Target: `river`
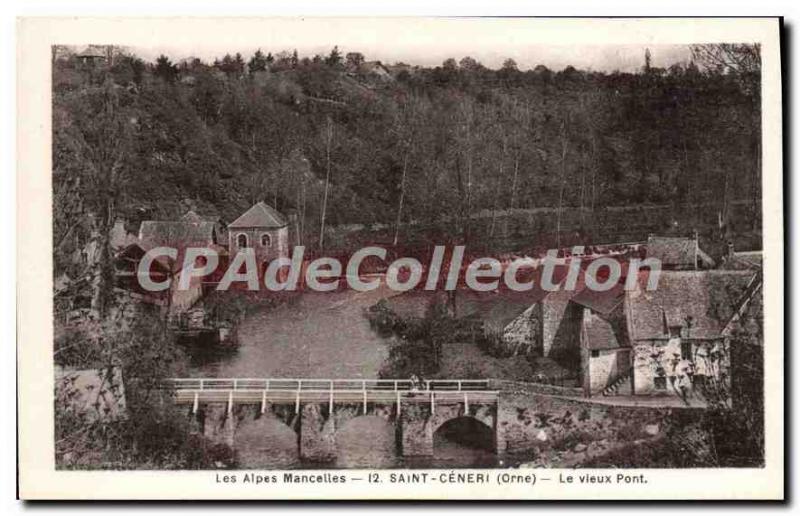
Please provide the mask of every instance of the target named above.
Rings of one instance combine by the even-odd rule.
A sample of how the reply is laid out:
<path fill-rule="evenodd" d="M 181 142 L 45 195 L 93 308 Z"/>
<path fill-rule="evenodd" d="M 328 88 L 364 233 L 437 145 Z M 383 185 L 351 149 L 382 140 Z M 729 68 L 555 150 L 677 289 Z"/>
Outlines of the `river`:
<path fill-rule="evenodd" d="M 362 311 L 392 292 L 385 288 L 363 293 L 351 291 L 331 293 L 305 292 L 293 304 L 254 312 L 239 325 L 239 349 L 234 353 L 222 355 L 195 355 L 190 375 L 198 377 L 237 378 L 334 378 L 375 379 L 387 358 L 391 342 L 373 332 Z M 248 422 L 237 429 L 235 443 L 241 467 L 285 469 L 330 467 L 345 468 L 433 467 L 487 467 L 497 465 L 497 459 L 492 452 L 461 443 L 457 430 L 436 432 L 433 458 L 407 459 L 396 455 L 395 426 L 376 416 L 359 417 L 350 421 L 336 433 L 338 455 L 337 460 L 329 464 L 315 464 L 303 462 L 298 458 L 296 433 L 276 418 L 268 415 Z"/>

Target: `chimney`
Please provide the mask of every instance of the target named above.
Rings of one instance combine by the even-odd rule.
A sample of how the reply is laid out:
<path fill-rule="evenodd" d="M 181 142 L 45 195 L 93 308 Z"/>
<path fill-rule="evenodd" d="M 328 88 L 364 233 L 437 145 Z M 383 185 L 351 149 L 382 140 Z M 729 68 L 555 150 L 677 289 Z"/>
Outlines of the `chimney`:
<path fill-rule="evenodd" d="M 734 256 L 734 252 L 735 252 L 734 248 L 734 244 L 732 241 L 728 241 L 727 244 L 727 257 L 731 260 Z"/>

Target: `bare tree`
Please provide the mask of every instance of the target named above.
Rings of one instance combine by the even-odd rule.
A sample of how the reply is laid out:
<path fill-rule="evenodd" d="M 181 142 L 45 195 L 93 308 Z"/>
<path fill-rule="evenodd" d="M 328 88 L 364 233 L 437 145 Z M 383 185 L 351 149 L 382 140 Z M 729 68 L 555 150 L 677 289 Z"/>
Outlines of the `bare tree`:
<path fill-rule="evenodd" d="M 566 185 L 567 168 L 566 155 L 567 157 L 568 142 L 567 127 L 568 119 L 562 122 L 562 141 L 561 164 L 561 174 L 559 192 L 558 203 L 556 236 L 557 240 L 556 247 L 560 249 L 561 239 L 561 230 L 562 216 L 564 193 Z"/>
<path fill-rule="evenodd" d="M 719 44 L 707 44 L 691 45 L 690 47 L 694 60 L 707 69 L 719 69 L 723 71 L 742 74 L 760 72 L 761 64 L 760 44 L 734 43 L 721 43 Z"/>
<path fill-rule="evenodd" d="M 118 214 L 118 201 L 123 192 L 128 170 L 127 162 L 131 156 L 133 139 L 133 124 L 131 116 L 126 114 L 120 104 L 118 93 L 111 82 L 107 82 L 98 92 L 102 97 L 101 108 L 85 120 L 74 120 L 65 128 L 63 138 L 71 151 L 77 167 L 81 170 L 84 181 L 82 190 L 84 198 L 83 206 L 87 209 L 91 225 L 90 229 L 94 252 L 89 262 L 92 279 L 92 307 L 102 317 L 106 312 L 111 291 L 112 273 L 110 242 L 110 234 Z"/>
<path fill-rule="evenodd" d="M 397 118 L 395 131 L 397 135 L 403 155 L 403 162 L 400 186 L 400 195 L 395 222 L 395 229 L 393 243 L 396 246 L 398 242 L 403 210 L 405 201 L 407 186 L 407 177 L 410 158 L 415 148 L 415 135 L 418 129 L 419 122 L 426 107 L 421 104 L 421 99 L 412 96 L 405 105 L 403 110 Z"/>
<path fill-rule="evenodd" d="M 324 236 L 329 189 L 331 170 L 331 149 L 333 134 L 332 120 L 329 116 L 327 119 L 326 138 L 326 177 L 321 216 L 321 221 L 319 241 L 320 252 L 324 247 Z"/>

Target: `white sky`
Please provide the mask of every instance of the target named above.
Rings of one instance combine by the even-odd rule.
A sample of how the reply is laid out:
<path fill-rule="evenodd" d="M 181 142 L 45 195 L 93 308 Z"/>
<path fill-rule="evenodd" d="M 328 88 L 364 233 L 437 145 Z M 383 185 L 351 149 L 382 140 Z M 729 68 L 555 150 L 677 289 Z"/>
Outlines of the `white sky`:
<path fill-rule="evenodd" d="M 653 67 L 666 67 L 676 63 L 688 63 L 691 57 L 688 45 L 654 45 L 554 46 L 535 46 L 492 48 L 477 48 L 473 45 L 451 45 L 446 48 L 432 47 L 423 52 L 411 48 L 371 49 L 362 46 L 338 44 L 342 56 L 351 51 L 361 51 L 367 60 L 379 60 L 388 65 L 400 61 L 414 65 L 433 66 L 440 65 L 445 59 L 452 57 L 458 60 L 468 55 L 490 68 L 499 68 L 503 61 L 509 57 L 514 59 L 522 71 L 542 64 L 553 70 L 560 70 L 569 65 L 585 70 L 610 71 L 617 70 L 627 72 L 639 70 L 643 66 L 645 49 L 650 48 Z M 233 54 L 240 52 L 247 60 L 258 47 L 244 46 L 226 46 L 216 45 L 212 48 L 201 46 L 183 46 L 132 47 L 133 51 L 145 60 L 154 61 L 162 52 L 175 61 L 188 57 L 198 57 L 210 63 L 228 53 Z M 309 44 L 302 41 L 288 41 L 282 45 L 265 45 L 260 47 L 264 53 L 271 52 L 275 54 L 283 50 L 290 51 L 297 48 L 300 58 L 318 53 L 326 56 L 337 42 L 333 41 L 329 45 Z"/>
<path fill-rule="evenodd" d="M 152 28 L 129 42 L 120 40 L 110 42 L 129 46 L 144 59 L 153 60 L 162 52 L 174 60 L 192 56 L 210 61 L 225 54 L 239 52 L 248 59 L 257 48 L 274 53 L 297 49 L 300 56 L 327 55 L 335 44 L 344 55 L 350 51 L 361 51 L 368 60 L 379 60 L 390 64 L 398 61 L 433 67 L 450 57 L 457 59 L 469 55 L 491 68 L 498 68 L 507 57 L 513 58 L 523 70 L 542 64 L 556 71 L 570 65 L 580 69 L 634 71 L 643 65 L 645 48 L 651 48 L 653 66 L 666 67 L 677 62 L 688 62 L 690 58 L 688 44 L 703 38 L 708 32 L 707 24 L 695 27 L 683 19 L 648 25 L 627 20 L 548 20 L 524 18 L 290 18 L 254 19 L 231 18 L 227 19 L 184 19 L 172 22 L 160 20 L 151 23 Z"/>

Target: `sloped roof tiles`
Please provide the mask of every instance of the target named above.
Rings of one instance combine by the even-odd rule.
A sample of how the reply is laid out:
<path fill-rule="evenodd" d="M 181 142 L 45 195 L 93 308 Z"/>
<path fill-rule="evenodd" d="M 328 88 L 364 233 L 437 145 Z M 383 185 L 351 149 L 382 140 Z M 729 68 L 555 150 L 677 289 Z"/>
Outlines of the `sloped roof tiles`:
<path fill-rule="evenodd" d="M 278 211 L 262 201 L 254 205 L 232 223 L 227 226 L 230 228 L 281 228 L 287 225 L 285 217 Z"/>

